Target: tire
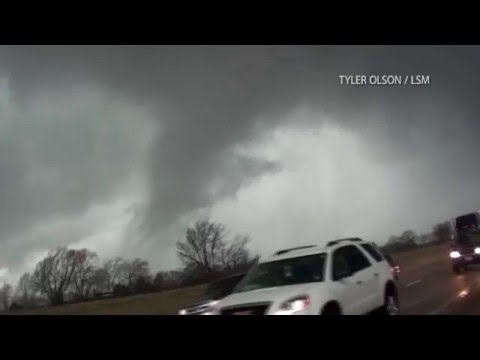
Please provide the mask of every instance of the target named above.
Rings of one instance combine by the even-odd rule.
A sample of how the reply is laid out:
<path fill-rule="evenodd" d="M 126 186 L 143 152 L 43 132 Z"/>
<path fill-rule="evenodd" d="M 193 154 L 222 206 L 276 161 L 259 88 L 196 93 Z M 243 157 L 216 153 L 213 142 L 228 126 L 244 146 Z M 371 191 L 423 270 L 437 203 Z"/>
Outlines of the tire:
<path fill-rule="evenodd" d="M 385 297 L 384 304 L 381 310 L 382 315 L 399 315 L 400 309 L 397 295 L 392 291 L 390 291 L 386 293 Z"/>
<path fill-rule="evenodd" d="M 336 304 L 332 303 L 328 304 L 327 304 L 323 310 L 322 309 L 321 315 L 341 315 L 341 312 L 339 308 Z"/>

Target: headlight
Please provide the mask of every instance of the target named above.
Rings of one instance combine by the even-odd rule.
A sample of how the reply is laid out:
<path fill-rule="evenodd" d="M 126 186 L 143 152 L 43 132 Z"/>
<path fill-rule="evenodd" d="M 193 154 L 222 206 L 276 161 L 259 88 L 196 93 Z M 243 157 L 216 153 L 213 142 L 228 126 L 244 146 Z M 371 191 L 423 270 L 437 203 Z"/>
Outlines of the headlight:
<path fill-rule="evenodd" d="M 219 303 L 218 299 L 217 301 L 212 301 L 209 305 L 208 311 L 207 309 L 202 315 L 217 315 L 219 312 L 217 306 Z"/>
<path fill-rule="evenodd" d="M 309 308 L 311 303 L 310 298 L 309 296 L 301 296 L 289 300 L 285 302 L 280 306 L 279 311 L 276 312 L 276 315 L 291 315 L 297 312 L 305 310 Z"/>
<path fill-rule="evenodd" d="M 458 258 L 462 255 L 457 251 L 451 251 L 450 253 L 450 257 L 453 258 Z"/>
<path fill-rule="evenodd" d="M 480 254 L 480 247 L 478 247 L 474 249 L 474 253 L 476 254 Z"/>
<path fill-rule="evenodd" d="M 202 314 L 203 315 L 220 315 L 219 311 L 215 308 L 211 308 L 213 309 L 210 309 Z"/>
<path fill-rule="evenodd" d="M 184 309 L 183 309 L 179 311 L 178 315 L 187 315 L 187 311 Z"/>

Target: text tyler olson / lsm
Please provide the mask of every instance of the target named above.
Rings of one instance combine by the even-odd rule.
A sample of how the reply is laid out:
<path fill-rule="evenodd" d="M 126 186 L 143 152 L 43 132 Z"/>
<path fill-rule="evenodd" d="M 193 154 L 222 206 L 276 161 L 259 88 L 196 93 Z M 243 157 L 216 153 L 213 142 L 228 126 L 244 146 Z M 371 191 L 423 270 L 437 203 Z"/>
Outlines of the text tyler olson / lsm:
<path fill-rule="evenodd" d="M 428 75 L 362 75 L 339 75 L 340 83 L 342 85 L 430 85 L 430 76 Z"/>

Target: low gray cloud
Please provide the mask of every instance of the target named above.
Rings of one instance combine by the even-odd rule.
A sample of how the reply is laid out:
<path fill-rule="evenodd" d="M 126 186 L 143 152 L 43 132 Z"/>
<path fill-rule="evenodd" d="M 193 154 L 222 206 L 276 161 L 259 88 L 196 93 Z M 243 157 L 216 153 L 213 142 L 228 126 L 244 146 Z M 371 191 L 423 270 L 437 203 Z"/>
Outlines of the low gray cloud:
<path fill-rule="evenodd" d="M 133 105 L 128 106 L 117 97 L 108 94 L 98 88 L 72 85 L 71 93 L 54 90 L 35 94 L 28 102 L 18 102 L 5 77 L 0 90 L 0 226 L 1 230 L 0 239 L 0 264 L 9 267 L 23 259 L 29 251 L 42 250 L 61 245 L 68 245 L 90 235 L 91 228 L 78 226 L 78 221 L 72 220 L 69 229 L 55 230 L 32 234 L 28 232 L 42 227 L 42 223 L 54 223 L 59 219 L 75 219 L 97 204 L 113 201 L 118 194 L 129 190 L 133 182 L 141 183 L 141 178 L 134 172 L 140 169 L 145 172 L 145 151 L 151 138 L 148 131 L 150 119 L 148 111 Z"/>

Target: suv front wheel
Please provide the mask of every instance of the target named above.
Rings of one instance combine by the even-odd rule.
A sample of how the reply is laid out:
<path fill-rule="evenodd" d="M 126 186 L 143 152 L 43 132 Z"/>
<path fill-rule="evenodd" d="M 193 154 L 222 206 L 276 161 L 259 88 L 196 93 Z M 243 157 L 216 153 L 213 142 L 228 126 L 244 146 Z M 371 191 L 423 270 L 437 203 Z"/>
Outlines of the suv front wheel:
<path fill-rule="evenodd" d="M 330 303 L 328 304 L 327 304 L 323 310 L 322 309 L 321 315 L 341 315 L 341 312 L 338 306 L 334 303 Z"/>

